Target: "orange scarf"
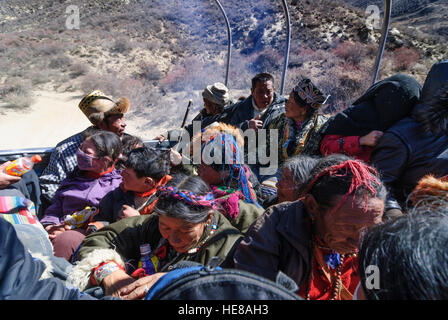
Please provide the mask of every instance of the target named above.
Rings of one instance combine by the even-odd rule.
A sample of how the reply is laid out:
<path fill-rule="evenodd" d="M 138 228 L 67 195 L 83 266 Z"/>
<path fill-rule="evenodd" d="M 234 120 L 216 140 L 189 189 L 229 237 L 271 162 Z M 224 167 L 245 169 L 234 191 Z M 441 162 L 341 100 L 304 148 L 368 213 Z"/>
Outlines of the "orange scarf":
<path fill-rule="evenodd" d="M 172 181 L 172 176 L 168 175 L 166 175 L 160 179 L 154 187 L 150 190 L 149 191 L 140 193 L 141 192 L 134 192 L 135 197 L 148 197 L 152 195 L 157 191 L 158 187 L 164 185 L 170 181 L 171 179 Z M 153 209 L 157 202 L 156 198 L 153 202 L 143 208 L 140 212 L 141 215 L 145 215 L 150 214 L 152 213 Z"/>
<path fill-rule="evenodd" d="M 113 164 L 110 168 L 103 172 L 99 173 L 94 172 L 90 171 L 84 171 L 85 176 L 95 179 L 99 179 L 102 176 L 113 171 L 115 168 Z"/>

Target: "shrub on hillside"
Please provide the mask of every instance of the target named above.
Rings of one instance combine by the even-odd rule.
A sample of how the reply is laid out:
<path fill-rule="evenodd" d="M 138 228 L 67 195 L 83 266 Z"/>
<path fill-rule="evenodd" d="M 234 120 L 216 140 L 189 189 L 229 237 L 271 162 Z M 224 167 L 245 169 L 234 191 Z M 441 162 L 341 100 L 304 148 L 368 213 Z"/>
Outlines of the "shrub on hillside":
<path fill-rule="evenodd" d="M 82 62 L 78 62 L 73 64 L 69 67 L 71 79 L 72 78 L 76 78 L 80 76 L 84 75 L 88 73 L 89 69 L 88 65 L 85 65 L 87 64 Z"/>
<path fill-rule="evenodd" d="M 33 44 L 32 47 L 37 54 L 38 55 L 42 54 L 40 55 L 53 56 L 61 53 L 65 50 L 64 46 L 64 43 L 55 41 L 50 39 L 48 40 L 44 40 L 40 42 Z"/>
<path fill-rule="evenodd" d="M 66 69 L 70 66 L 71 62 L 71 59 L 67 56 L 63 54 L 59 55 L 57 55 L 51 58 L 51 59 L 48 66 L 52 69 L 61 69 L 65 70 Z"/>
<path fill-rule="evenodd" d="M 141 61 L 139 64 L 141 77 L 149 81 L 157 81 L 163 78 L 164 74 L 159 69 L 158 65 L 155 63 L 145 61 Z"/>
<path fill-rule="evenodd" d="M 278 69 L 283 61 L 283 55 L 274 49 L 268 48 L 256 54 L 251 56 L 252 58 L 252 62 L 250 62 L 249 68 L 252 72 L 256 73 L 263 72 L 272 72 L 272 70 Z"/>
<path fill-rule="evenodd" d="M 32 86 L 31 81 L 28 81 L 17 78 L 9 78 L 4 84 L 0 86 L 0 96 L 2 97 L 2 101 L 6 103 L 6 107 L 10 108 L 14 108 L 21 109 L 27 108 L 33 103 L 34 99 L 32 93 Z"/>
<path fill-rule="evenodd" d="M 359 64 L 360 62 L 366 54 L 366 50 L 362 44 L 358 42 L 345 41 L 338 44 L 333 50 L 333 54 L 340 58 L 344 59 L 346 62 L 350 62 L 355 64 Z"/>
<path fill-rule="evenodd" d="M 119 53 L 125 53 L 130 51 L 131 49 L 132 51 L 132 43 L 125 37 L 120 37 L 115 40 L 111 46 L 111 51 Z"/>
<path fill-rule="evenodd" d="M 420 56 L 416 49 L 412 48 L 401 47 L 393 51 L 394 70 L 399 72 L 408 70 L 418 62 L 420 58 Z"/>
<path fill-rule="evenodd" d="M 162 86 L 163 90 L 175 92 L 193 90 L 203 90 L 206 86 L 215 82 L 224 82 L 225 70 L 225 66 L 220 65 L 214 61 L 210 61 L 204 62 L 195 57 L 188 57 L 183 62 L 176 65 L 170 70 L 160 82 Z"/>

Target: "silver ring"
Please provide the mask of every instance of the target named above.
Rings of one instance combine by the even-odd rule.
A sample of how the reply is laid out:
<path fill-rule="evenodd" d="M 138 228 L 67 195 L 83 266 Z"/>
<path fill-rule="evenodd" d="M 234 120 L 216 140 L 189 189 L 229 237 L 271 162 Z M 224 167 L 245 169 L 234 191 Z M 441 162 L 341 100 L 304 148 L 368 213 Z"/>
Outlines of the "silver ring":
<path fill-rule="evenodd" d="M 145 293 L 146 294 L 147 294 L 149 290 L 148 286 L 146 284 L 144 289 Z"/>

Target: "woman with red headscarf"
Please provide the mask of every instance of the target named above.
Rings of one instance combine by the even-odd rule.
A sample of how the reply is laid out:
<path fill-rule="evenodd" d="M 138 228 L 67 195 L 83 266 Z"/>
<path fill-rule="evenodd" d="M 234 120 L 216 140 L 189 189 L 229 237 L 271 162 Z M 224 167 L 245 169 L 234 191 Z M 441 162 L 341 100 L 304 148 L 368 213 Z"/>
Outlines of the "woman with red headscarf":
<path fill-rule="evenodd" d="M 359 240 L 362 232 L 371 226 L 380 223 L 383 215 L 386 190 L 375 170 L 364 163 L 344 155 L 337 154 L 321 159 L 313 169 L 303 199 L 293 202 L 286 202 L 269 208 L 249 229 L 236 251 L 234 258 L 235 267 L 275 280 L 280 271 L 294 280 L 297 285 L 297 294 L 306 299 L 317 300 L 351 300 L 359 281 L 357 254 Z"/>

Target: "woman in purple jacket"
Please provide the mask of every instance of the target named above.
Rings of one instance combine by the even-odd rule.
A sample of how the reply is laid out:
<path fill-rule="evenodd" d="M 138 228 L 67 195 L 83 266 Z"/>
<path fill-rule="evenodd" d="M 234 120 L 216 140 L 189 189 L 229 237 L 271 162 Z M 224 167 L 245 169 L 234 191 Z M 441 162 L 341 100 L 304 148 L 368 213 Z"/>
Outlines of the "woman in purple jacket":
<path fill-rule="evenodd" d="M 100 131 L 86 138 L 77 151 L 77 159 L 78 165 L 74 172 L 64 180 L 57 191 L 53 202 L 46 210 L 41 222 L 47 231 L 54 247 L 54 254 L 70 261 L 74 252 L 85 236 L 85 230 L 80 228 L 76 229 L 71 229 L 69 225 L 64 224 L 64 217 L 72 214 L 77 211 L 82 210 L 87 206 L 94 207 L 98 207 L 100 200 L 109 192 L 118 187 L 121 182 L 121 174 L 115 170 L 114 165 L 121 153 L 122 147 L 119 137 L 113 133 L 105 131 Z"/>

